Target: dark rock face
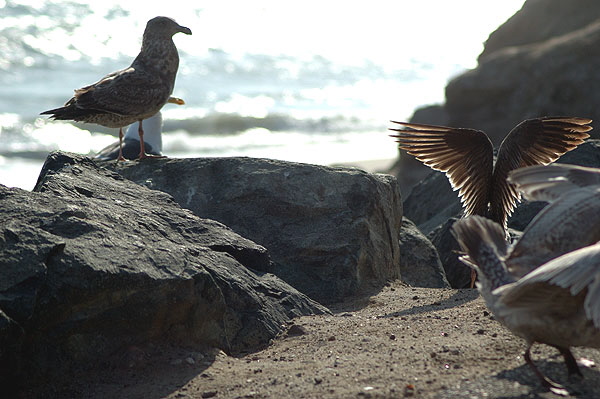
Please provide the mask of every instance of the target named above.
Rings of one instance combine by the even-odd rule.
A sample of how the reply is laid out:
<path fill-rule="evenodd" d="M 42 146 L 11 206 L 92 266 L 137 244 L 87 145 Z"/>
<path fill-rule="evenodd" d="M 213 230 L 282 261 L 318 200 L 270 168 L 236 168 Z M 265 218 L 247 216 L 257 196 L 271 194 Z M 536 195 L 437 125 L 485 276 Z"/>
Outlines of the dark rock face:
<path fill-rule="evenodd" d="M 323 303 L 331 303 L 365 288 L 400 277 L 398 236 L 402 217 L 402 205 L 396 181 L 392 176 L 369 174 L 358 169 L 336 168 L 263 159 L 239 158 L 204 158 L 200 159 L 159 159 L 133 164 L 106 164 L 124 177 L 151 188 L 169 193 L 183 207 L 189 209 L 199 216 L 220 221 L 238 233 L 269 249 L 273 262 L 255 268 L 275 274 L 302 292 Z"/>
<path fill-rule="evenodd" d="M 518 14 L 491 36 L 477 68 L 457 77 L 447 85 L 445 110 L 452 126 L 471 127 L 483 130 L 491 136 L 496 146 L 516 124 L 527 118 L 549 115 L 570 115 L 586 117 L 596 120 L 600 119 L 600 111 L 597 106 L 600 81 L 597 77 L 597 66 L 600 61 L 600 55 L 597 50 L 600 43 L 600 2 L 579 0 L 565 3 L 559 0 L 528 1 Z M 523 45 L 509 45 L 519 43 L 519 30 L 537 32 L 525 36 Z M 511 39 L 499 39 L 502 34 L 511 35 Z M 501 46 L 502 41 L 509 46 Z M 591 134 L 597 136 L 597 130 Z"/>
<path fill-rule="evenodd" d="M 454 216 L 458 216 L 462 214 L 462 208 L 457 191 L 453 191 L 449 182 L 445 174 L 437 171 L 430 171 L 429 175 L 413 188 L 411 192 L 406 198 L 404 202 L 404 212 L 406 216 L 415 223 L 424 234 L 428 234 L 449 218 Z"/>
<path fill-rule="evenodd" d="M 34 192 L 0 187 L 0 360 L 3 383 L 14 383 L 12 376 L 16 373 L 42 376 L 85 364 L 93 364 L 109 354 L 126 347 L 154 341 L 197 343 L 215 346 L 234 353 L 261 347 L 282 330 L 282 325 L 295 316 L 328 311 L 276 277 L 256 269 L 269 269 L 270 259 L 264 248 L 240 236 L 218 222 L 202 219 L 179 207 L 169 195 L 137 185 L 87 159 L 54 152 L 47 160 Z"/>
<path fill-rule="evenodd" d="M 527 0 L 520 11 L 514 15 L 499 28 L 491 34 L 485 44 L 485 49 L 479 57 L 479 61 L 499 50 L 511 47 L 527 45 L 542 42 L 555 37 L 560 36 L 579 29 L 597 20 L 600 13 L 600 4 L 595 0 L 573 0 L 569 1 L 557 0 Z"/>
<path fill-rule="evenodd" d="M 428 237 L 437 250 L 444 269 L 447 280 L 452 288 L 469 288 L 471 279 L 471 269 L 462 263 L 458 258 L 457 251 L 461 249 L 451 232 L 452 225 L 459 219 L 453 217 L 448 219 L 429 234 Z"/>
<path fill-rule="evenodd" d="M 442 288 L 449 288 L 450 286 L 446 278 L 444 270 L 435 247 L 418 229 L 413 222 L 403 217 L 402 228 L 400 234 L 401 272 L 403 281 L 408 284 L 415 287 Z"/>

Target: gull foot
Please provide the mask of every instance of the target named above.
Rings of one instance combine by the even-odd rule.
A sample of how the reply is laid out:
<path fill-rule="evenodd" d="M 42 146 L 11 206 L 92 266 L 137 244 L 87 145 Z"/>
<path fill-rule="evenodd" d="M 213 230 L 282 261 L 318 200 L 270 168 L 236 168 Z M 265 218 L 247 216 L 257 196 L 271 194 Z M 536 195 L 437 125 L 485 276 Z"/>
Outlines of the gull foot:
<path fill-rule="evenodd" d="M 560 396 L 569 396 L 569 392 L 563 387 L 559 386 L 552 386 L 554 387 L 549 387 L 549 390 L 553 393 Z"/>
<path fill-rule="evenodd" d="M 159 155 L 149 154 L 143 153 L 138 156 L 137 160 L 140 160 L 148 158 L 166 158 L 168 157 L 163 155 Z"/>
<path fill-rule="evenodd" d="M 596 363 L 593 360 L 585 358 L 581 358 L 577 360 L 577 364 L 580 366 L 590 368 L 596 367 Z"/>

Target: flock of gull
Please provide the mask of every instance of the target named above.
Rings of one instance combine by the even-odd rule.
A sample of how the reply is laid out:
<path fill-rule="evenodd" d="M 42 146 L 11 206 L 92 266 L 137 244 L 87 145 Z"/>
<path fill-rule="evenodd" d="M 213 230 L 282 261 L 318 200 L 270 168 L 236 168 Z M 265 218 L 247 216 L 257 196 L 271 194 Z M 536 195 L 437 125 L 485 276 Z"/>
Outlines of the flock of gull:
<path fill-rule="evenodd" d="M 400 147 L 433 169 L 444 172 L 459 195 L 464 209 L 464 217 L 453 225 L 453 232 L 463 252 L 461 260 L 477 272 L 477 287 L 495 318 L 527 343 L 525 359 L 544 387 L 560 395 L 568 394 L 565 388 L 545 376 L 531 360 L 530 349 L 535 342 L 554 346 L 564 357 L 569 375 L 582 375 L 570 348 L 575 346 L 600 347 L 600 169 L 551 163 L 589 138 L 591 119 L 572 117 L 545 117 L 523 121 L 509 133 L 499 147 L 495 163 L 492 142 L 482 131 L 460 128 L 400 122 L 394 122 L 402 127 L 392 129 Z M 178 32 L 192 34 L 189 29 L 166 17 L 156 17 L 149 21 L 144 32 L 141 51 L 129 67 L 109 74 L 95 83 L 76 90 L 74 96 L 62 107 L 43 112 L 56 119 L 88 122 L 119 129 L 119 142 L 102 150 L 96 158 L 121 160 L 161 155 L 162 143 L 160 134 L 162 123 L 161 108 L 167 103 L 183 104 L 183 100 L 171 97 L 179 62 L 178 52 L 171 38 Z M 508 243 L 507 222 L 522 194 L 527 200 L 546 201 L 551 203 L 535 217 L 515 244 Z M 145 137 L 142 121 L 151 134 Z M 131 125 L 124 136 L 123 127 Z"/>
<path fill-rule="evenodd" d="M 561 164 L 549 164 L 588 139 L 592 120 L 573 117 L 547 117 L 524 121 L 514 128 L 501 143 L 494 165 L 492 143 L 482 131 L 397 122 L 408 129 L 393 129 L 400 147 L 431 168 L 445 173 L 454 190 L 458 190 L 464 210 L 464 217 L 453 225 L 453 233 L 464 253 L 459 259 L 477 272 L 477 287 L 495 318 L 528 344 L 524 358 L 544 387 L 559 395 L 568 395 L 568 390 L 546 377 L 531 360 L 530 349 L 534 343 L 543 343 L 556 348 L 563 355 L 569 375 L 583 376 L 570 348 L 576 346 L 600 348 L 600 200 L 600 169 Z M 551 203 L 534 217 L 518 240 L 512 245 L 508 243 L 507 220 L 522 195 L 530 201 L 545 201 Z"/>

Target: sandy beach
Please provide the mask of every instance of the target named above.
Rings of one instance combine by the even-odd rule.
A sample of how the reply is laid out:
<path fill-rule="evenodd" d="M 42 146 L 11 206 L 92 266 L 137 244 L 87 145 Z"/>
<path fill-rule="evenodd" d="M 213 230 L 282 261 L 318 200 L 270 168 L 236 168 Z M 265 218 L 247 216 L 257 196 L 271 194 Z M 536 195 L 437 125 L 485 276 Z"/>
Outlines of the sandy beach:
<path fill-rule="evenodd" d="M 331 306 L 332 315 L 299 317 L 286 327 L 286 331 L 265 348 L 252 353 L 230 356 L 219 350 L 210 348 L 152 346 L 143 348 L 131 347 L 128 352 L 116 354 L 109 366 L 96 373 L 70 376 L 71 385 L 61 385 L 45 390 L 56 394 L 90 398 L 368 398 L 554 398 L 558 396 L 545 391 L 523 360 L 524 343 L 493 319 L 476 290 L 460 290 L 412 288 L 395 281 L 381 290 Z M 598 368 L 582 368 L 585 379 L 569 381 L 561 356 L 554 349 L 544 345 L 535 345 L 532 353 L 533 359 L 546 375 L 567 387 L 571 398 L 600 398 L 600 373 Z M 600 349 L 576 348 L 573 355 L 600 362 Z"/>

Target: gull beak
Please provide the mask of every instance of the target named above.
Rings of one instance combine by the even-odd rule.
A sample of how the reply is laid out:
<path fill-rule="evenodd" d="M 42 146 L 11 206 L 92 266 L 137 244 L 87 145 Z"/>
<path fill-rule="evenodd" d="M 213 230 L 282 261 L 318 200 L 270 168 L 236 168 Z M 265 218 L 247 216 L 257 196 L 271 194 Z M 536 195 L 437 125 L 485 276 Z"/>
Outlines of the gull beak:
<path fill-rule="evenodd" d="M 183 99 L 175 97 L 168 97 L 170 98 L 166 101 L 169 103 L 171 103 L 179 105 L 184 105 L 185 103 L 185 101 Z"/>
<path fill-rule="evenodd" d="M 179 32 L 189 35 L 192 35 L 192 33 L 190 29 L 186 27 L 180 25 L 179 28 Z"/>

